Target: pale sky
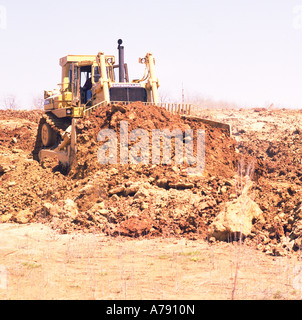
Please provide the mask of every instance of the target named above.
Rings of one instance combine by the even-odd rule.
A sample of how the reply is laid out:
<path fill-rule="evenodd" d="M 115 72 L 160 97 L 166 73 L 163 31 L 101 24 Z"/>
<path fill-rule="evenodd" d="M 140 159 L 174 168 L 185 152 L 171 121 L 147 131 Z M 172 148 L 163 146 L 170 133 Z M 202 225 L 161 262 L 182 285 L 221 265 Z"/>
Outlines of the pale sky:
<path fill-rule="evenodd" d="M 150 51 L 155 56 L 157 75 L 159 79 L 161 92 L 175 102 L 181 102 L 183 85 L 186 99 L 197 96 L 233 102 L 243 107 L 266 106 L 270 103 L 289 108 L 302 108 L 302 0 L 181 0 L 154 0 L 150 1 L 126 0 L 94 1 L 64 0 L 38 1 L 0 0 L 0 108 L 3 97 L 13 94 L 21 107 L 31 107 L 34 97 L 43 96 L 44 89 L 54 89 L 61 80 L 59 58 L 69 54 L 96 54 L 100 51 L 117 56 L 117 39 L 123 39 L 125 48 L 125 59 L 128 64 L 130 79 L 140 78 L 143 74 L 143 66 L 138 64 L 138 59 Z"/>

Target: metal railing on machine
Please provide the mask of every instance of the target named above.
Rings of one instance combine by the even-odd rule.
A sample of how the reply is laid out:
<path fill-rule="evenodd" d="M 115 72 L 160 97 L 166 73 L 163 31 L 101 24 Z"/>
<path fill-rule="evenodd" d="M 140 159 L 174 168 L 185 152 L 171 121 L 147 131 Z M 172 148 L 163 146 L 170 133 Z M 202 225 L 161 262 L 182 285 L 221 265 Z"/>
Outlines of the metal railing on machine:
<path fill-rule="evenodd" d="M 99 103 L 88 108 L 84 110 L 84 117 L 89 117 L 93 111 L 100 107 L 106 106 L 108 103 L 107 101 L 103 101 Z"/>
<path fill-rule="evenodd" d="M 155 104 L 152 102 L 142 102 L 144 105 L 149 106 L 157 105 L 158 106 L 164 108 L 170 112 L 174 114 L 185 115 L 190 116 L 194 108 L 194 105 L 190 104 L 167 103 L 161 103 Z M 105 106 L 109 103 L 105 101 L 103 101 L 99 103 L 84 110 L 84 116 L 90 116 L 91 112 L 95 110 L 100 107 Z M 126 105 L 134 103 L 135 102 L 127 101 L 111 101 L 110 104 L 119 104 Z"/>

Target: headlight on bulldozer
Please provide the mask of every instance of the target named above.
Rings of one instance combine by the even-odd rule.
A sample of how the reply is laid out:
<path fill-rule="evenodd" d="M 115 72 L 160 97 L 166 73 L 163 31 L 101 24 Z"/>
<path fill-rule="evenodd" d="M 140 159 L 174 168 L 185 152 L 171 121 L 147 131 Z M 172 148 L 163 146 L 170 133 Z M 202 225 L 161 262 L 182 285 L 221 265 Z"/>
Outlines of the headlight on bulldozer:
<path fill-rule="evenodd" d="M 70 109 L 66 109 L 66 115 L 71 115 L 72 114 L 72 110 Z"/>

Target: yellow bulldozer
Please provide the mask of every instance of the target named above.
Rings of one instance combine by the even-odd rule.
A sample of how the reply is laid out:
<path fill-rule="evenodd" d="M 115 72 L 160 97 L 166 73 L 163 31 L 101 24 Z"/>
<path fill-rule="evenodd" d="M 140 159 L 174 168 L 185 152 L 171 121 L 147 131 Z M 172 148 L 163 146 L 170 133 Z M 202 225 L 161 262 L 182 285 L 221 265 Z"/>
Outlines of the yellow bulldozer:
<path fill-rule="evenodd" d="M 129 81 L 128 68 L 124 58 L 124 48 L 121 38 L 118 42 L 118 63 L 114 55 L 105 55 L 102 51 L 95 55 L 68 55 L 60 59 L 60 65 L 62 69 L 62 79 L 58 89 L 44 92 L 44 113 L 40 121 L 33 156 L 35 160 L 42 161 L 46 157 L 57 158 L 64 167 L 69 168 L 76 159 L 76 119 L 90 116 L 92 111 L 105 105 L 118 103 L 127 104 L 139 101 L 147 105 L 156 105 L 167 109 L 172 112 L 178 113 L 185 117 L 191 115 L 192 105 L 188 104 L 175 104 L 159 103 L 159 97 L 158 93 L 159 83 L 155 71 L 155 59 L 151 53 L 147 53 L 144 58 L 139 58 L 139 63 L 145 64 L 145 73 L 141 79 Z M 230 132 L 228 125 L 207 120 L 198 119 L 210 125 L 223 128 Z"/>

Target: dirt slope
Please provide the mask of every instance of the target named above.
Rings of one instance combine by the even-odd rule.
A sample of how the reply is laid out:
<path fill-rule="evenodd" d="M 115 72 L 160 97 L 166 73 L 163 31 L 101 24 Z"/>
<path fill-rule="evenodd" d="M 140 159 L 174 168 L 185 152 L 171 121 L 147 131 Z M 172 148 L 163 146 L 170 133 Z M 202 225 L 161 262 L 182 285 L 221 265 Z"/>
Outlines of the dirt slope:
<path fill-rule="evenodd" d="M 140 103 L 135 103 L 124 109 L 109 106 L 98 110 L 88 119 L 77 121 L 78 139 L 78 163 L 67 175 L 63 175 L 52 161 L 41 166 L 32 159 L 30 152 L 33 148 L 38 119 L 37 114 L 27 115 L 18 111 L 0 115 L 6 126 L 1 126 L 0 137 L 4 137 L 0 148 L 1 180 L 0 214 L 3 222 L 10 221 L 23 223 L 36 221 L 49 223 L 63 232 L 74 229 L 89 230 L 95 229 L 112 234 L 123 234 L 131 236 L 171 234 L 179 235 L 188 234 L 194 237 L 206 237 L 206 226 L 219 209 L 218 205 L 228 199 L 230 195 L 234 196 L 234 187 L 233 178 L 236 166 L 235 139 L 227 137 L 224 131 L 208 127 L 194 121 L 184 120 L 178 115 L 172 115 L 166 110 L 153 106 L 147 108 Z M 103 165 L 98 162 L 97 153 L 102 143 L 97 141 L 97 135 L 101 129 L 108 128 L 115 130 L 119 137 L 119 125 L 121 121 L 128 121 L 129 131 L 143 127 L 150 135 L 153 129 L 179 129 L 183 131 L 191 127 L 195 129 L 204 129 L 206 133 L 206 169 L 203 176 L 187 176 L 187 164 L 177 165 L 173 164 L 169 165 L 118 165 Z M 18 124 L 14 128 L 8 125 L 12 119 Z M 27 120 L 32 117 L 30 124 L 24 125 Z"/>
<path fill-rule="evenodd" d="M 153 106 L 147 108 L 138 102 L 126 107 L 110 106 L 98 110 L 89 118 L 77 122 L 78 145 L 78 157 L 76 166 L 67 174 L 62 174 L 54 162 L 46 162 L 42 166 L 32 159 L 31 152 L 33 148 L 37 126 L 41 112 L 10 111 L 0 113 L 0 182 L 0 216 L 2 222 L 16 222 L 20 223 L 35 222 L 47 223 L 64 234 L 74 230 L 103 232 L 113 235 L 124 235 L 133 237 L 167 235 L 184 236 L 194 239 L 207 237 L 208 227 L 227 202 L 237 198 L 240 192 L 240 177 L 249 174 L 254 183 L 250 195 L 261 208 L 266 222 L 257 226 L 245 241 L 270 254 L 283 255 L 290 251 L 299 250 L 301 244 L 302 222 L 301 187 L 302 165 L 300 159 L 300 140 L 301 130 L 296 120 L 301 118 L 300 111 L 255 109 L 243 110 L 227 110 L 203 111 L 202 117 L 230 123 L 234 135 L 230 138 L 222 129 L 215 129 L 191 120 L 184 120 L 178 115 L 172 115 L 166 110 Z M 202 176 L 187 176 L 187 164 L 175 165 L 173 155 L 171 165 L 123 165 L 117 164 L 103 165 L 98 162 L 97 153 L 102 144 L 96 137 L 101 129 L 111 129 L 115 131 L 119 140 L 121 121 L 127 121 L 129 132 L 138 128 L 144 128 L 150 136 L 153 129 L 181 129 L 183 133 L 187 128 L 204 129 L 206 145 L 205 171 Z M 131 142 L 129 148 L 136 142 Z"/>
<path fill-rule="evenodd" d="M 255 184 L 252 194 L 255 200 L 260 206 L 264 213 L 266 222 L 260 230 L 256 230 L 254 241 L 258 241 L 258 248 L 268 253 L 285 255 L 289 251 L 294 250 L 299 251 L 301 247 L 301 238 L 302 234 L 301 221 L 302 164 L 301 159 L 301 126 L 302 114 L 301 110 L 273 109 L 258 109 L 220 110 L 204 110 L 199 112 L 199 116 L 218 121 L 224 121 L 231 125 L 234 137 L 240 154 L 251 156 L 255 164 L 253 177 Z"/>

